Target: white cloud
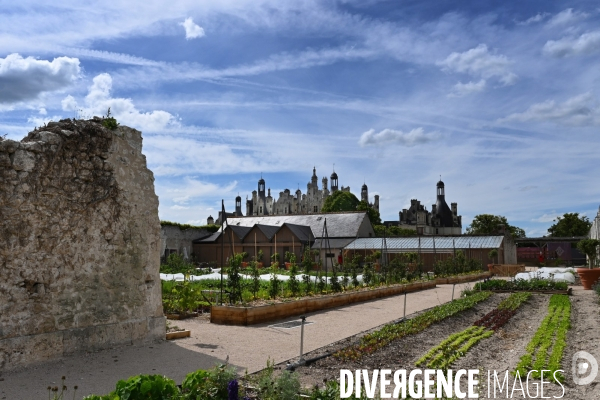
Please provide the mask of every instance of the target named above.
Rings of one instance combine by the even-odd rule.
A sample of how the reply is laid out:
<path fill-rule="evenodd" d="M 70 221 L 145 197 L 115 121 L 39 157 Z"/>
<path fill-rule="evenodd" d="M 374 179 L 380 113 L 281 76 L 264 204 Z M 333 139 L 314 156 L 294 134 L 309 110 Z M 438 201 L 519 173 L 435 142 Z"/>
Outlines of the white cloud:
<path fill-rule="evenodd" d="M 178 126 L 178 122 L 174 116 L 168 112 L 160 110 L 156 110 L 149 112 L 142 112 L 136 109 L 131 99 L 123 98 L 111 98 L 112 83 L 112 79 L 110 75 L 106 73 L 102 73 L 93 78 L 93 83 L 84 99 L 85 107 L 80 107 L 77 103 L 73 96 L 68 96 L 60 102 L 64 111 L 73 111 L 81 108 L 81 114 L 85 116 L 97 116 L 106 115 L 109 107 L 111 110 L 111 114 L 122 124 L 144 131 L 157 131 L 165 128 L 169 126 Z"/>
<path fill-rule="evenodd" d="M 24 58 L 17 53 L 13 53 L 0 60 L 0 103 L 14 103 L 22 101 L 31 100 L 37 98 L 40 93 L 60 90 L 64 89 L 73 83 L 80 75 L 80 68 L 78 58 L 60 57 L 56 58 L 51 61 L 43 60 L 38 60 L 32 57 Z"/>
<path fill-rule="evenodd" d="M 520 25 L 527 25 L 539 22 L 547 18 L 550 14 L 545 12 L 541 13 L 539 13 L 534 16 L 531 17 L 524 21 L 520 22 L 517 23 Z"/>
<path fill-rule="evenodd" d="M 552 222 L 560 215 L 554 211 L 552 213 L 548 213 L 544 214 L 539 217 L 530 220 L 533 222 L 547 223 Z"/>
<path fill-rule="evenodd" d="M 548 21 L 548 26 L 554 26 L 571 24 L 586 18 L 590 15 L 584 12 L 574 11 L 570 8 L 564 10 L 557 14 Z"/>
<path fill-rule="evenodd" d="M 370 129 L 362 134 L 359 140 L 360 146 L 376 145 L 395 144 L 408 147 L 412 147 L 420 144 L 424 144 L 438 139 L 440 135 L 436 132 L 428 133 L 424 132 L 423 128 L 419 127 L 411 130 L 410 132 L 406 132 L 390 129 L 385 129 L 377 133 L 376 133 L 374 129 Z"/>
<path fill-rule="evenodd" d="M 463 73 L 467 73 L 474 76 L 479 76 L 485 79 L 496 77 L 505 85 L 511 85 L 516 82 L 517 76 L 508 69 L 512 63 L 505 55 L 496 55 L 489 52 L 486 44 L 479 44 L 478 46 L 462 53 L 454 52 L 449 55 L 446 59 L 437 64 L 448 70 Z"/>
<path fill-rule="evenodd" d="M 204 37 L 205 35 L 204 29 L 198 25 L 194 23 L 191 17 L 189 17 L 183 22 L 179 24 L 184 27 L 186 34 L 186 38 L 187 40 Z"/>
<path fill-rule="evenodd" d="M 40 127 L 46 124 L 51 121 L 58 121 L 62 119 L 62 117 L 58 115 L 57 115 L 50 117 L 45 117 L 47 116 L 41 117 L 33 116 L 28 118 L 27 121 L 28 123 L 32 124 L 37 127 Z"/>
<path fill-rule="evenodd" d="M 61 106 L 63 111 L 76 111 L 77 109 L 77 103 L 74 97 L 70 95 L 69 95 L 61 101 Z"/>
<path fill-rule="evenodd" d="M 202 181 L 192 177 L 187 176 L 178 184 L 163 188 L 161 184 L 156 184 L 161 187 L 162 194 L 161 198 L 174 203 L 178 203 L 170 207 L 172 209 L 180 210 L 189 208 L 188 203 L 201 199 L 209 197 L 231 197 L 234 190 L 238 185 L 237 180 L 224 185 Z"/>
<path fill-rule="evenodd" d="M 563 38 L 556 41 L 550 40 L 544 45 L 543 50 L 545 54 L 560 58 L 582 54 L 589 54 L 600 51 L 600 30 L 583 34 L 577 38 Z"/>
<path fill-rule="evenodd" d="M 38 113 L 41 115 L 47 115 L 47 110 L 43 107 L 39 109 Z"/>
<path fill-rule="evenodd" d="M 595 99 L 591 93 L 585 93 L 571 98 L 562 103 L 557 103 L 553 100 L 550 100 L 530 106 L 525 112 L 512 114 L 505 118 L 499 120 L 499 122 L 510 121 L 519 121 L 523 122 L 534 121 L 548 121 L 563 125 L 580 126 L 589 126 L 600 125 L 600 108 L 595 103 Z"/>
<path fill-rule="evenodd" d="M 479 82 L 475 82 L 471 81 L 467 83 L 462 83 L 460 82 L 454 85 L 452 93 L 447 96 L 451 97 L 462 97 L 474 93 L 480 92 L 484 90 L 486 85 L 486 80 L 482 78 Z"/>

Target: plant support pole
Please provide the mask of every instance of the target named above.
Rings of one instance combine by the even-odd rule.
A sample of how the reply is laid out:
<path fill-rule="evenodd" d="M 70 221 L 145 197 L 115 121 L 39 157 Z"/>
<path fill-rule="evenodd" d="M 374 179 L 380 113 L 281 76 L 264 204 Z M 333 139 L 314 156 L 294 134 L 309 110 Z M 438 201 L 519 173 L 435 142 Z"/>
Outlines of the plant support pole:
<path fill-rule="evenodd" d="M 403 315 L 402 319 L 404 320 L 406 316 L 406 304 L 407 298 L 406 300 L 407 294 L 406 290 L 405 288 L 404 295 L 404 308 Z"/>
<path fill-rule="evenodd" d="M 304 361 L 303 358 L 303 346 L 304 332 L 304 328 L 306 317 L 307 316 L 301 316 L 301 331 L 300 350 L 300 354 L 299 363 L 301 363 Z"/>
<path fill-rule="evenodd" d="M 453 284 L 452 295 L 452 301 L 454 300 L 454 296 L 455 288 L 456 284 Z"/>

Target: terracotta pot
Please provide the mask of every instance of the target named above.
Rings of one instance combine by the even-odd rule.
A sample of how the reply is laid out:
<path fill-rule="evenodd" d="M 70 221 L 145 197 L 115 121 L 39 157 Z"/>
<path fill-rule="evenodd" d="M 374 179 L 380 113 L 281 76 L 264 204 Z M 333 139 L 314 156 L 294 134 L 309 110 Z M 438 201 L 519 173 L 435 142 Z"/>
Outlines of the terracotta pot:
<path fill-rule="evenodd" d="M 494 264 L 488 264 L 487 266 L 489 271 L 492 272 Z"/>
<path fill-rule="evenodd" d="M 591 290 L 593 285 L 600 279 L 600 268 L 593 269 L 583 268 L 577 268 L 576 270 L 581 280 L 584 290 Z"/>
<path fill-rule="evenodd" d="M 291 263 L 289 262 L 285 262 L 285 266 L 286 270 L 289 270 L 291 266 Z"/>

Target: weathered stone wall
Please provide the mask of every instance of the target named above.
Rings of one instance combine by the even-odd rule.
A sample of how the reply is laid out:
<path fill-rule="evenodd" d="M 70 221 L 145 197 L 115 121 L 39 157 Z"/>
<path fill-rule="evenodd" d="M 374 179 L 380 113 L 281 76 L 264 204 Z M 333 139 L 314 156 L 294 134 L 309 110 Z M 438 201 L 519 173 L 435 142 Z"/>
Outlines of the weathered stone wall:
<path fill-rule="evenodd" d="M 143 154 L 141 132 L 127 127 L 120 127 L 113 131 L 104 128 L 98 118 L 90 121 L 62 120 L 37 129 L 21 141 L 0 140 L 0 288 L 0 370 L 6 370 L 79 351 L 103 348 L 117 344 L 142 342 L 164 337 L 165 323 L 162 311 L 159 271 L 160 247 L 158 209 L 158 199 L 154 191 L 154 179 Z"/>
<path fill-rule="evenodd" d="M 161 227 L 160 237 L 161 241 L 161 256 L 165 258 L 165 252 L 167 249 L 172 250 L 176 250 L 178 254 L 191 258 L 193 251 L 192 241 L 198 239 L 208 237 L 212 233 L 205 229 L 201 229 L 191 228 L 183 230 L 178 226 L 165 225 Z"/>

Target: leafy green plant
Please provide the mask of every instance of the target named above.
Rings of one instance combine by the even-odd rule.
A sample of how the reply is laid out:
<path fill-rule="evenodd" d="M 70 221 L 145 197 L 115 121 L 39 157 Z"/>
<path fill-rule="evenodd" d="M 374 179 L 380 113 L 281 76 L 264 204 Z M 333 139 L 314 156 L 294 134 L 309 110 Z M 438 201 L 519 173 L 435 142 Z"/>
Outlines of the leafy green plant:
<path fill-rule="evenodd" d="M 269 293 L 269 297 L 273 299 L 277 297 L 280 293 L 281 282 L 276 272 L 272 272 L 270 278 Z"/>
<path fill-rule="evenodd" d="M 115 118 L 111 116 L 111 110 L 109 106 L 106 117 L 105 116 L 102 120 L 102 125 L 106 128 L 111 130 L 115 130 L 118 128 L 119 124 Z"/>
<path fill-rule="evenodd" d="M 565 282 L 558 282 L 553 280 L 537 278 L 533 278 L 529 280 L 520 279 L 509 281 L 498 279 L 492 279 L 485 281 L 476 283 L 473 288 L 476 290 L 496 290 L 525 291 L 548 290 L 567 290 L 569 285 Z"/>
<path fill-rule="evenodd" d="M 527 346 L 525 354 L 521 358 L 516 368 L 513 372 L 513 375 L 526 376 L 530 370 L 538 370 L 530 375 L 534 378 L 540 378 L 542 369 L 547 371 L 560 382 L 564 382 L 565 378 L 558 370 L 563 369 L 560 365 L 566 345 L 566 338 L 567 332 L 571 327 L 570 322 L 571 304 L 567 295 L 552 295 L 548 308 L 549 310 L 547 315 Z"/>
<path fill-rule="evenodd" d="M 114 393 L 121 400 L 139 400 L 151 398 L 152 399 L 168 399 L 173 398 L 180 393 L 174 381 L 163 376 L 159 375 L 137 375 L 125 380 L 118 381 Z"/>
<path fill-rule="evenodd" d="M 169 289 L 163 291 L 163 309 L 165 313 L 184 314 L 196 311 L 199 304 L 199 291 L 193 283 L 189 281 L 189 276 L 185 275 L 183 282 L 162 282 L 163 289 L 168 287 Z"/>
<path fill-rule="evenodd" d="M 166 263 L 160 266 L 160 272 L 166 274 L 175 274 L 180 273 L 190 275 L 196 273 L 194 265 L 185 260 L 182 256 L 176 253 L 171 253 L 167 258 Z"/>
<path fill-rule="evenodd" d="M 290 277 L 287 283 L 288 288 L 292 296 L 297 296 L 300 290 L 300 284 L 296 276 L 298 273 L 298 269 L 296 263 L 296 255 L 290 252 L 286 252 L 286 259 L 288 259 L 290 263 L 290 267 L 289 274 L 290 272 Z"/>
<path fill-rule="evenodd" d="M 241 254 L 235 254 L 229 258 L 228 263 L 227 286 L 229 293 L 230 299 L 230 303 L 234 304 L 239 301 L 242 301 L 242 283 L 240 274 L 240 270 L 243 258 L 243 253 Z"/>
<path fill-rule="evenodd" d="M 251 275 L 250 289 L 252 293 L 254 300 L 258 299 L 257 298 L 257 295 L 260 289 L 261 285 L 260 272 L 258 268 L 257 261 L 252 261 L 250 264 L 250 277 Z"/>

